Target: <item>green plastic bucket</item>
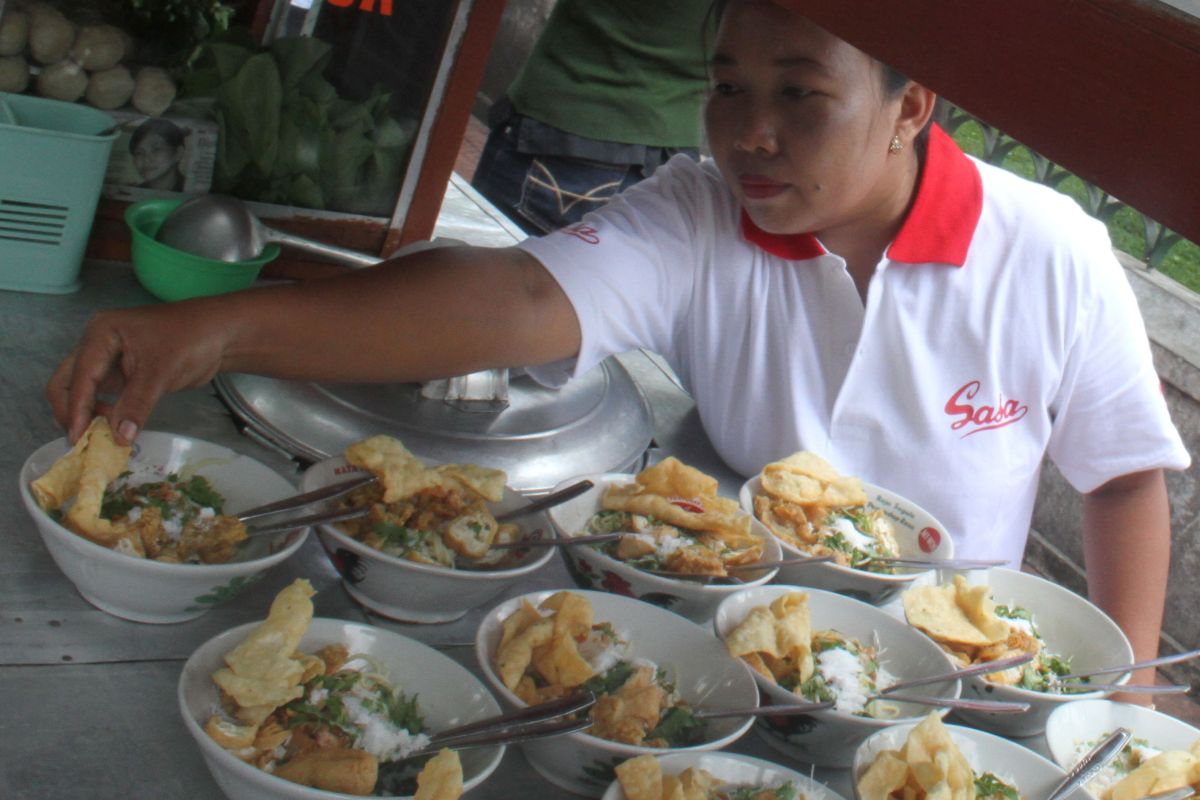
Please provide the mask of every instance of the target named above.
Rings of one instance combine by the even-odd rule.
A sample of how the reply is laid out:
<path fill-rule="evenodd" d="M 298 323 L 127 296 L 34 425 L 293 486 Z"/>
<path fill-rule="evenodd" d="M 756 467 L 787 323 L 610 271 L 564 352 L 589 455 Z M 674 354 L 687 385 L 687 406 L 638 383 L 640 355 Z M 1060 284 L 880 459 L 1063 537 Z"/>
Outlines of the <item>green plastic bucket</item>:
<path fill-rule="evenodd" d="M 0 93 L 0 289 L 47 293 L 67 293 L 79 289 L 79 273 L 96 210 L 113 141 L 118 132 L 99 134 L 115 125 L 113 118 L 101 111 L 82 105 L 23 95 Z"/>

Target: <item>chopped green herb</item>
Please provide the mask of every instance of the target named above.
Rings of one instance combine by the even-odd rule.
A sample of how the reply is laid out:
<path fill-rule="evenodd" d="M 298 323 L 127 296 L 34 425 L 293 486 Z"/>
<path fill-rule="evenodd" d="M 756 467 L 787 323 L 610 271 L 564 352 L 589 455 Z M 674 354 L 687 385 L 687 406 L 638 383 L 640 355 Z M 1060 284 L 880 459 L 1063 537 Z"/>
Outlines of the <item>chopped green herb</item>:
<path fill-rule="evenodd" d="M 975 782 L 976 797 L 980 800 L 1020 800 L 1020 795 L 1016 789 L 998 778 L 994 774 L 989 772 L 976 777 Z"/>
<path fill-rule="evenodd" d="M 705 723 L 695 717 L 692 709 L 682 706 L 674 706 L 667 710 L 660 720 L 658 725 L 648 733 L 647 739 L 662 739 L 671 747 L 677 747 L 693 745 L 702 741 L 705 727 Z"/>

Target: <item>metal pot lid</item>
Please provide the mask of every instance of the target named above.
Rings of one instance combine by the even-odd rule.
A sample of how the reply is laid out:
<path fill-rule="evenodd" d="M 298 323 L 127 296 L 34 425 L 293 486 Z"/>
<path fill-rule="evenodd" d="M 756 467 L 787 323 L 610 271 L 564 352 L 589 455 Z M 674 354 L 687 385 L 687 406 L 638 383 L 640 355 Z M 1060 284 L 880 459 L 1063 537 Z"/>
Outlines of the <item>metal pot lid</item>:
<path fill-rule="evenodd" d="M 394 436 L 416 455 L 438 462 L 475 463 L 505 470 L 510 487 L 529 494 L 545 493 L 562 480 L 586 473 L 637 470 L 653 435 L 652 415 L 645 397 L 623 366 L 612 357 L 559 390 L 545 388 L 521 372 L 509 379 L 509 407 L 497 412 L 464 411 L 438 399 L 422 398 L 420 384 L 323 384 L 281 380 L 246 374 L 222 374 L 213 381 L 220 396 L 253 434 L 295 457 L 315 461 L 341 453 L 348 444 L 382 433 Z"/>

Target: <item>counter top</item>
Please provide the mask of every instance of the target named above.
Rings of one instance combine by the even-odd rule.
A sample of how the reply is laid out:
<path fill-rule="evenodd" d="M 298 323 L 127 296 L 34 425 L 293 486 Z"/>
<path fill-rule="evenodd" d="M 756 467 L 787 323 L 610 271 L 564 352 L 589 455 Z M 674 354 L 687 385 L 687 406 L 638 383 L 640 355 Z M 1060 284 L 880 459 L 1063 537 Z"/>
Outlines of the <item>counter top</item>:
<path fill-rule="evenodd" d="M 219 800 L 222 796 L 182 722 L 175 692 L 183 662 L 202 642 L 229 628 L 263 618 L 274 595 L 296 577 L 308 577 L 317 591 L 315 615 L 375 624 L 434 646 L 477 673 L 471 646 L 482 609 L 456 622 L 438 625 L 401 624 L 374 615 L 350 599 L 314 535 L 297 553 L 240 596 L 194 621 L 172 625 L 147 625 L 120 620 L 89 605 L 54 564 L 20 501 L 16 478 L 25 459 L 40 446 L 61 436 L 44 398 L 44 386 L 57 362 L 74 344 L 92 312 L 153 302 L 125 264 L 87 263 L 82 271 L 83 289 L 70 295 L 40 295 L 0 291 L 0 404 L 6 411 L 0 438 L 0 536 L 0 703 L 6 712 L 0 722 L 0 797 L 11 799 L 87 797 L 98 800 L 152 797 L 161 800 Z M 634 351 L 619 358 L 649 399 L 654 415 L 655 446 L 717 477 L 725 495 L 735 495 L 743 479 L 724 466 L 708 443 L 691 400 L 656 356 Z M 296 484 L 305 465 L 245 435 L 212 389 L 207 387 L 167 396 L 149 420 L 148 429 L 174 431 L 214 442 L 265 463 Z M 464 182 L 451 182 L 437 235 L 502 245 L 516 234 L 487 210 Z M 535 794 L 545 800 L 574 797 L 534 773 L 518 749 L 510 747 L 497 771 L 468 798 L 507 798 Z M 573 586 L 560 556 L 509 594 Z M 751 732 L 731 750 L 787 763 Z M 812 772 L 846 797 L 852 796 L 844 769 Z"/>

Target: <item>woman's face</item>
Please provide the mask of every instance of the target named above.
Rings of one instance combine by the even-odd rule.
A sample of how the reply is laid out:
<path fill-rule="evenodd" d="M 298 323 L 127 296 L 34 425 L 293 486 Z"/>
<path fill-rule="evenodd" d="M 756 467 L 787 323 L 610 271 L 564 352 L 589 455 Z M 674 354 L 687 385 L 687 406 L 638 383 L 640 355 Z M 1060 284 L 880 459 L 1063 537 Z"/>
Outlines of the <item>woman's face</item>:
<path fill-rule="evenodd" d="M 706 116 L 708 143 L 721 173 L 753 221 L 768 232 L 829 234 L 845 227 L 851 229 L 894 213 L 898 192 L 905 192 L 903 159 L 889 156 L 888 146 L 894 133 L 901 100 L 885 98 L 879 63 L 809 21 L 766 0 L 733 0 L 726 10 L 717 35 Z M 900 200 L 901 211 L 908 202 L 907 195 Z"/>
<path fill-rule="evenodd" d="M 176 166 L 181 160 L 183 147 L 173 147 L 162 137 L 155 133 L 148 133 L 132 151 L 134 165 L 146 183 L 152 183 L 169 178 L 173 183 Z"/>

